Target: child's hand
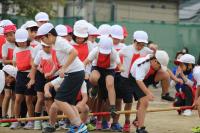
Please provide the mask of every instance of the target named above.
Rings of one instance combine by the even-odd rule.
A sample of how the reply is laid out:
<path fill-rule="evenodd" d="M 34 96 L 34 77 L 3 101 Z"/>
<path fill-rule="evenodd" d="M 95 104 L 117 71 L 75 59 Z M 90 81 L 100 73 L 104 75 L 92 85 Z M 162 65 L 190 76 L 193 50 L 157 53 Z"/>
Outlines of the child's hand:
<path fill-rule="evenodd" d="M 64 75 L 65 71 L 64 68 L 61 68 L 59 71 L 59 75 L 61 78 L 65 78 L 64 77 L 65 73 Z"/>
<path fill-rule="evenodd" d="M 35 83 L 35 80 L 32 79 L 28 82 L 27 87 L 29 89 L 30 89 L 32 85 L 36 84 Z"/>
<path fill-rule="evenodd" d="M 49 89 L 47 92 L 46 90 L 44 94 L 45 98 L 51 98 L 52 96 L 50 92 L 49 93 Z"/>
<path fill-rule="evenodd" d="M 45 76 L 46 79 L 48 79 L 53 75 L 50 73 L 46 73 Z"/>
<path fill-rule="evenodd" d="M 125 71 L 123 66 L 121 65 L 119 68 L 120 72 L 124 72 Z"/>
<path fill-rule="evenodd" d="M 184 83 L 182 79 L 178 78 L 177 78 L 176 82 L 180 84 L 183 84 Z"/>
<path fill-rule="evenodd" d="M 149 92 L 147 95 L 147 96 L 151 102 L 152 101 L 154 100 L 154 96 L 152 92 Z"/>

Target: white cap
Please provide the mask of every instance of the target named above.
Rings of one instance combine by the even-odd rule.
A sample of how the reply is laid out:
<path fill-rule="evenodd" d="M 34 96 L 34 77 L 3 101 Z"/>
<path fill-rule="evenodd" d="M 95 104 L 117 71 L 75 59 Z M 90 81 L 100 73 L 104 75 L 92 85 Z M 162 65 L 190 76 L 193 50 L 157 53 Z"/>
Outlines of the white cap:
<path fill-rule="evenodd" d="M 73 33 L 75 36 L 84 38 L 88 37 L 88 23 L 87 25 L 84 21 L 83 23 L 77 23 L 74 25 L 74 29 Z"/>
<path fill-rule="evenodd" d="M 110 34 L 111 26 L 108 24 L 103 24 L 99 26 L 98 30 L 98 34 L 101 35 L 109 36 Z"/>
<path fill-rule="evenodd" d="M 122 40 L 123 38 L 124 40 L 123 29 L 120 25 L 114 25 L 112 26 L 111 27 L 111 32 L 110 30 L 111 37 Z"/>
<path fill-rule="evenodd" d="M 49 31 L 50 31 L 55 27 L 50 23 L 46 23 L 44 24 L 38 28 L 37 35 L 38 36 L 45 35 L 49 33 Z"/>
<path fill-rule="evenodd" d="M 175 60 L 175 64 L 186 63 L 191 64 L 195 64 L 195 57 L 193 55 L 187 54 L 182 55 L 176 62 Z"/>
<path fill-rule="evenodd" d="M 67 36 L 68 34 L 68 32 L 66 27 L 67 26 L 63 25 L 60 24 L 56 26 L 55 29 L 59 37 L 60 36 Z"/>
<path fill-rule="evenodd" d="M 32 20 L 28 21 L 25 23 L 26 27 L 27 28 L 34 27 L 38 27 L 38 26 L 36 22 Z"/>
<path fill-rule="evenodd" d="M 36 22 L 41 21 L 49 21 L 49 17 L 47 13 L 45 12 L 40 12 L 38 13 L 37 13 L 35 17 L 35 21 L 38 21 Z"/>
<path fill-rule="evenodd" d="M 20 28 L 21 29 L 26 29 L 26 27 L 27 29 L 26 24 L 22 24 Z"/>
<path fill-rule="evenodd" d="M 0 26 L 3 27 L 7 26 L 8 25 L 14 25 L 11 20 L 4 20 L 0 21 Z"/>
<path fill-rule="evenodd" d="M 0 94 L 2 92 L 5 86 L 5 74 L 1 69 L 0 72 L 0 82 L 1 80 L 0 89 Z"/>
<path fill-rule="evenodd" d="M 195 66 L 193 70 L 193 76 L 197 83 L 196 84 L 197 88 L 198 87 L 200 86 L 200 66 Z"/>
<path fill-rule="evenodd" d="M 113 45 L 113 41 L 112 38 L 111 38 L 107 36 L 100 36 L 99 47 L 100 53 L 105 54 L 110 54 L 112 50 Z"/>
<path fill-rule="evenodd" d="M 0 69 L 0 82 L 1 80 L 0 89 L 0 94 L 2 92 L 5 86 L 5 73 L 3 72 L 5 72 L 11 76 L 15 78 L 16 78 L 17 72 L 17 68 L 11 65 L 5 65 L 1 71 Z"/>
<path fill-rule="evenodd" d="M 74 25 L 88 25 L 88 22 L 85 20 L 79 20 L 75 22 Z"/>
<path fill-rule="evenodd" d="M 49 47 L 51 46 L 47 44 L 42 41 L 41 40 L 41 45 L 48 47 Z"/>
<path fill-rule="evenodd" d="M 2 69 L 2 70 L 11 76 L 15 78 L 16 78 L 17 72 L 17 68 L 11 65 L 5 65 Z"/>
<path fill-rule="evenodd" d="M 161 65 L 161 67 L 165 72 L 167 70 L 167 66 L 169 62 L 169 57 L 167 52 L 163 50 L 157 50 L 155 54 L 155 56 L 157 60 Z"/>
<path fill-rule="evenodd" d="M 133 35 L 133 39 L 137 41 L 138 42 L 148 43 L 148 34 L 144 31 L 135 31 Z"/>
<path fill-rule="evenodd" d="M 24 42 L 28 40 L 29 35 L 27 30 L 23 29 L 19 29 L 15 32 L 15 36 L 16 42 Z"/>
<path fill-rule="evenodd" d="M 98 35 L 98 30 L 95 26 L 90 23 L 88 23 L 88 34 L 91 35 Z"/>

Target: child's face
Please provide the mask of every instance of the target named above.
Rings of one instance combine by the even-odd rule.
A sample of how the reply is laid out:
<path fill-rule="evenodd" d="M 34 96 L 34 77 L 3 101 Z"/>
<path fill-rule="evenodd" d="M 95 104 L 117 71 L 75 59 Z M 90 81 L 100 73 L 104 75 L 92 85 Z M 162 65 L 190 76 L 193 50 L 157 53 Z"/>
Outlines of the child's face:
<path fill-rule="evenodd" d="M 90 35 L 89 37 L 88 35 L 88 40 L 92 42 L 96 42 L 95 41 L 97 37 L 98 36 L 94 36 Z"/>
<path fill-rule="evenodd" d="M 38 26 L 39 27 L 44 24 L 48 22 L 49 21 L 39 21 L 37 22 Z"/>
<path fill-rule="evenodd" d="M 81 44 L 85 42 L 84 41 L 85 39 L 81 37 L 76 37 L 76 42 L 77 44 Z"/>
<path fill-rule="evenodd" d="M 111 38 L 113 39 L 113 44 L 116 45 L 120 43 L 120 39 L 115 38 Z"/>
<path fill-rule="evenodd" d="M 67 35 L 66 38 L 69 42 L 72 41 L 72 35 Z"/>
<path fill-rule="evenodd" d="M 48 33 L 48 37 L 46 36 L 41 37 L 41 41 L 42 41 L 50 46 L 54 44 L 54 40 L 53 35 L 49 34 Z"/>
<path fill-rule="evenodd" d="M 135 42 L 135 46 L 136 50 L 140 51 L 141 50 L 144 48 L 144 43 L 142 42 Z"/>
<path fill-rule="evenodd" d="M 158 59 L 155 59 L 151 60 L 151 66 L 152 66 L 154 70 L 159 70 L 161 67 L 160 63 L 156 60 Z"/>
<path fill-rule="evenodd" d="M 33 31 L 30 29 L 28 29 L 29 37 L 31 40 L 34 40 L 36 36 L 37 31 Z"/>
<path fill-rule="evenodd" d="M 17 42 L 18 46 L 22 48 L 26 48 L 27 46 L 27 42 Z"/>
<path fill-rule="evenodd" d="M 9 75 L 6 75 L 5 80 L 6 85 L 9 86 L 14 82 L 15 82 L 15 78 Z"/>
<path fill-rule="evenodd" d="M 15 42 L 15 33 L 13 32 L 9 32 L 5 34 L 6 39 L 8 42 L 13 43 Z"/>
<path fill-rule="evenodd" d="M 47 53 L 50 53 L 51 51 L 51 47 L 49 46 L 43 46 L 43 50 Z"/>

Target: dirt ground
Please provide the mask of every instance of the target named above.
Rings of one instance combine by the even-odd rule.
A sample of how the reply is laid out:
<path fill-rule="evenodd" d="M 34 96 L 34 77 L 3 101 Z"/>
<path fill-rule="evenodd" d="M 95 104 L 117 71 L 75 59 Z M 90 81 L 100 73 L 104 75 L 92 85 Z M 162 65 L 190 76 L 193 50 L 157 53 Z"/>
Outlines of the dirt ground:
<path fill-rule="evenodd" d="M 178 115 L 176 111 L 169 111 L 165 112 L 147 113 L 147 118 L 145 123 L 146 127 L 149 132 L 150 133 L 191 133 L 191 128 L 196 126 L 200 125 L 200 120 L 198 117 L 197 111 L 193 111 L 193 115 L 189 117 L 185 117 L 180 115 Z M 171 105 L 173 104 L 168 102 L 160 100 L 160 96 L 161 90 L 159 89 L 151 89 L 155 95 L 155 97 L 156 97 L 154 101 L 150 103 L 150 107 L 148 108 L 165 108 L 173 106 Z M 27 130 L 20 129 L 16 130 L 11 130 L 8 128 L 6 128 L 0 127 L 0 133 L 34 133 L 40 133 L 43 131 Z M 122 125 L 124 121 L 124 117 L 122 114 L 120 117 L 120 122 Z M 67 132 L 63 130 L 61 131 L 57 131 L 57 133 L 62 133 Z M 134 133 L 135 131 L 135 129 L 132 125 L 132 129 L 131 132 Z M 132 121 L 135 117 L 135 115 L 132 115 L 131 117 Z M 175 91 L 171 90 L 171 94 L 174 94 L 174 92 Z M 99 131 L 95 131 L 95 133 L 100 132 L 98 133 L 102 133 Z"/>

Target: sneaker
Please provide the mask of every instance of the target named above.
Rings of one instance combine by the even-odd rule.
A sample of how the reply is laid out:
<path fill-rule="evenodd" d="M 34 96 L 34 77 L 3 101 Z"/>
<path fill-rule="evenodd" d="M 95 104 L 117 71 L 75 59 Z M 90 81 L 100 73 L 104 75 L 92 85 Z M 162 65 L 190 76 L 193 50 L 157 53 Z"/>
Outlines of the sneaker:
<path fill-rule="evenodd" d="M 68 132 L 66 133 L 88 133 L 87 128 L 87 126 L 86 125 L 82 123 L 79 127 L 75 126 L 71 126 Z"/>
<path fill-rule="evenodd" d="M 130 132 L 130 122 L 126 122 L 123 127 L 123 132 Z"/>
<path fill-rule="evenodd" d="M 109 123 L 105 120 L 106 121 L 102 121 L 102 130 L 109 130 L 110 128 Z"/>
<path fill-rule="evenodd" d="M 112 128 L 110 129 L 114 132 L 122 132 L 122 126 L 118 123 L 112 123 L 110 128 Z"/>
<path fill-rule="evenodd" d="M 168 94 L 170 93 L 166 93 L 166 94 L 160 97 L 164 100 L 170 101 L 174 101 L 175 99 Z"/>
<path fill-rule="evenodd" d="M 87 123 L 87 127 L 88 131 L 92 131 L 96 130 L 96 128 L 93 124 L 89 123 L 88 125 Z"/>
<path fill-rule="evenodd" d="M 29 121 L 24 127 L 24 129 L 29 130 L 33 129 L 34 127 L 34 123 L 31 121 Z"/>
<path fill-rule="evenodd" d="M 41 121 L 34 121 L 34 130 L 41 130 L 42 128 Z"/>
<path fill-rule="evenodd" d="M 48 123 L 47 127 L 44 128 L 42 132 L 43 133 L 52 133 L 56 131 L 56 128 L 49 124 Z"/>
<path fill-rule="evenodd" d="M 101 130 L 102 128 L 102 122 L 100 121 L 96 121 L 96 130 Z"/>
<path fill-rule="evenodd" d="M 184 116 L 191 116 L 192 115 L 192 111 L 188 109 L 186 110 L 184 110 L 182 114 Z"/>
<path fill-rule="evenodd" d="M 145 130 L 145 127 L 141 127 L 141 128 L 136 130 L 136 133 L 147 133 L 149 132 Z"/>
<path fill-rule="evenodd" d="M 49 125 L 47 121 L 43 121 L 42 124 L 42 129 L 43 129 L 49 126 Z"/>
<path fill-rule="evenodd" d="M 94 125 L 96 125 L 97 119 L 96 117 L 91 117 L 90 119 L 90 123 Z"/>
<path fill-rule="evenodd" d="M 11 124 L 12 123 L 0 123 L 0 127 L 9 127 Z"/>
<path fill-rule="evenodd" d="M 20 122 L 12 122 L 11 127 L 10 125 L 10 129 L 19 129 L 21 126 Z"/>

